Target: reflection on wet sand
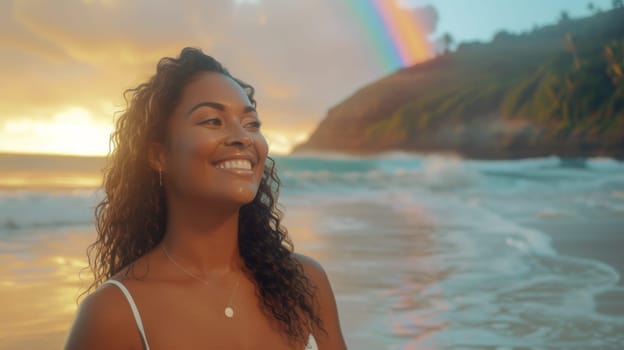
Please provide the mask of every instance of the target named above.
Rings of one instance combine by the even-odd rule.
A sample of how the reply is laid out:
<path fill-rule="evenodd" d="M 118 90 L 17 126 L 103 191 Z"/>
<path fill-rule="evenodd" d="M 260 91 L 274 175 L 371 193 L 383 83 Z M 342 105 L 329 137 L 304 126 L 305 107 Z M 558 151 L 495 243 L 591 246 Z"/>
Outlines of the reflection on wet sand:
<path fill-rule="evenodd" d="M 0 349 L 36 349 L 61 348 L 77 308 L 77 299 L 80 289 L 89 282 L 89 273 L 82 273 L 82 282 L 78 274 L 87 264 L 84 254 L 86 248 L 93 236 L 89 233 L 89 229 L 76 229 L 68 232 L 35 233 L 38 239 L 28 243 L 29 250 L 17 250 L 13 248 L 20 243 L 13 242 L 11 251 L 7 251 L 4 242 L 0 246 L 0 273 L 3 277 L 0 286 L 0 310 Z"/>
<path fill-rule="evenodd" d="M 326 205 L 315 205 L 316 210 L 307 209 L 305 203 L 289 203 L 285 223 L 297 245 L 298 250 L 315 258 L 323 264 L 331 280 L 337 299 L 343 331 L 350 347 L 356 349 L 382 349 L 397 343 L 397 338 L 409 339 L 404 349 L 438 349 L 435 345 L 422 346 L 422 340 L 442 330 L 448 325 L 442 314 L 449 308 L 443 290 L 428 287 L 437 285 L 451 272 L 442 269 L 443 264 L 437 265 L 432 255 L 445 247 L 438 245 L 434 238 L 434 226 L 426 212 L 417 208 L 405 208 L 405 215 L 379 204 L 346 200 L 342 203 L 333 203 Z M 426 296 L 420 292 L 428 288 Z"/>

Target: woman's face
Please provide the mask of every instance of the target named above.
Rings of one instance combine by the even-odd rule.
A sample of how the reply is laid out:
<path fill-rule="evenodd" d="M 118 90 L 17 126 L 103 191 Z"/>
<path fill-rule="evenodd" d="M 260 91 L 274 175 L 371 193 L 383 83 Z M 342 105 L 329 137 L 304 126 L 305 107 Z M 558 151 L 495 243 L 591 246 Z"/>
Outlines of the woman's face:
<path fill-rule="evenodd" d="M 268 151 L 268 146 L 260 130 L 260 122 L 257 112 L 250 102 L 244 90 L 232 79 L 222 74 L 214 72 L 200 72 L 184 87 L 180 100 L 169 121 L 168 144 L 165 154 L 165 172 L 166 182 L 171 194 L 180 197 L 215 201 L 224 204 L 232 203 L 241 205 L 251 202 L 256 194 L 261 180 Z"/>

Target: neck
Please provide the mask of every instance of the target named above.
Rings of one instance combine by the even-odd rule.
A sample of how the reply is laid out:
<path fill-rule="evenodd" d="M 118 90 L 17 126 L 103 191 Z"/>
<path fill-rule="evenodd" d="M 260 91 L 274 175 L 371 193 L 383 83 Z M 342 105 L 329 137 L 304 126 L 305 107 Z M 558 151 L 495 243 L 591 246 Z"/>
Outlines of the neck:
<path fill-rule="evenodd" d="M 226 207 L 222 203 L 210 205 L 169 200 L 167 218 L 167 229 L 162 244 L 173 259 L 190 271 L 199 276 L 209 276 L 219 275 L 239 270 L 243 264 L 240 255 L 238 245 L 238 229 L 239 207 L 235 206 Z"/>

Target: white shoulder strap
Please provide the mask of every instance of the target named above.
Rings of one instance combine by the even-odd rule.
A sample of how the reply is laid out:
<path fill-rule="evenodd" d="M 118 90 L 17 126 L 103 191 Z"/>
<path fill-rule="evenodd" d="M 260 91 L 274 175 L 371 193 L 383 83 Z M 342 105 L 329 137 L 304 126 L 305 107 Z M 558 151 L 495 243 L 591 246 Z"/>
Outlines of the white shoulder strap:
<path fill-rule="evenodd" d="M 311 333 L 310 333 L 307 344 L 305 350 L 318 350 L 318 346 L 314 337 Z"/>
<path fill-rule="evenodd" d="M 115 285 L 122 291 L 130 305 L 133 314 L 138 328 L 143 341 L 144 346 L 146 350 L 150 350 L 147 340 L 146 336 L 140 315 L 137 307 L 128 289 L 120 282 L 116 280 L 109 279 L 102 284 L 111 284 Z"/>

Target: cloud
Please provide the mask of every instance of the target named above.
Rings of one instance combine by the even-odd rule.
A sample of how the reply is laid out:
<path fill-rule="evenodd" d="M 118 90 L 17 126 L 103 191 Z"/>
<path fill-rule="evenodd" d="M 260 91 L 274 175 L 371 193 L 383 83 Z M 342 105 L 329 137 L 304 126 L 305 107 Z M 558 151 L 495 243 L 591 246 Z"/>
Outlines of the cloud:
<path fill-rule="evenodd" d="M 415 11 L 421 28 L 426 31 L 427 34 L 432 34 L 436 31 L 439 18 L 438 12 L 437 12 L 436 8 L 430 5 L 426 5 L 428 6 L 414 8 L 413 11 Z"/>
<path fill-rule="evenodd" d="M 330 107 L 348 96 L 361 86 L 387 73 L 378 63 L 367 37 L 344 2 L 328 0 L 306 0 L 294 1 L 272 0 L 242 1 L 217 0 L 153 1 L 145 0 L 127 1 L 115 0 L 69 1 L 22 0 L 0 2 L 0 75 L 4 77 L 0 87 L 0 127 L 3 116 L 16 115 L 37 119 L 53 118 L 52 109 L 86 108 L 96 120 L 110 122 L 114 110 L 106 111 L 102 106 L 122 106 L 122 91 L 136 85 L 153 74 L 158 59 L 165 56 L 176 56 L 183 46 L 195 46 L 216 57 L 235 75 L 256 87 L 260 113 L 268 130 L 274 125 L 282 130 L 292 130 L 292 137 L 301 137 L 302 129 L 309 133 Z M 433 31 L 437 19 L 434 8 L 422 8 L 417 11 L 425 26 Z"/>
<path fill-rule="evenodd" d="M 413 12 L 414 16 L 417 18 L 420 28 L 424 30 L 428 34 L 432 34 L 436 31 L 438 23 L 439 17 L 438 13 L 435 7 L 428 5 L 423 5 L 423 0 L 398 0 L 397 5 L 402 8 L 407 9 Z"/>

